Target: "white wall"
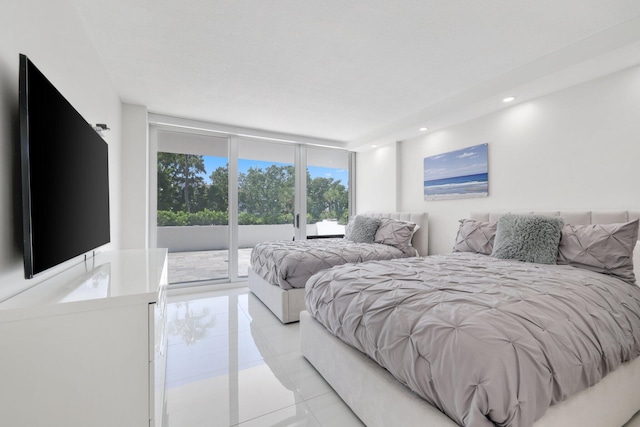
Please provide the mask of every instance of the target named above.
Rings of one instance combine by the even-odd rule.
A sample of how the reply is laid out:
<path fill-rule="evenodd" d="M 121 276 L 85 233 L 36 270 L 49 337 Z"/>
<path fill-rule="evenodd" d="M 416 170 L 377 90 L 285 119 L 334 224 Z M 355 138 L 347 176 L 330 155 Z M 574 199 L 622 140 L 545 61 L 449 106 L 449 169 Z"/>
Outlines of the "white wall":
<path fill-rule="evenodd" d="M 362 213 L 370 211 L 397 211 L 397 198 L 399 194 L 397 190 L 397 158 L 396 154 L 397 142 L 367 151 L 356 153 L 356 213 Z"/>
<path fill-rule="evenodd" d="M 148 247 L 149 231 L 149 142 L 148 134 L 149 130 L 147 107 L 138 105 L 122 104 L 122 155 L 121 174 L 123 178 L 122 185 L 122 216 L 123 220 L 121 226 L 122 232 L 121 249 L 144 248 Z"/>
<path fill-rule="evenodd" d="M 112 242 L 105 249 L 119 247 L 121 205 L 120 201 L 121 127 L 121 102 L 103 68 L 74 9 L 64 0 L 22 0 L 18 1 L 2 1 L 0 16 L 0 301 L 37 283 L 68 266 L 59 267 L 27 282 L 24 277 L 21 243 L 22 235 L 20 188 L 20 166 L 18 110 L 18 75 L 19 53 L 25 53 L 89 123 L 107 123 L 112 130 L 105 133 L 109 148 L 110 175 L 111 237 Z"/>
<path fill-rule="evenodd" d="M 398 210 L 408 211 L 421 210 L 429 212 L 430 224 L 430 254 L 451 252 L 458 225 L 457 220 L 468 216 L 470 211 L 590 210 L 640 209 L 640 66 L 632 68 L 543 97 L 399 144 L 397 152 L 399 197 Z M 423 195 L 423 158 L 481 143 L 489 143 L 489 198 L 425 202 Z M 380 185 L 380 192 L 370 189 L 360 194 L 358 209 L 375 205 L 378 199 L 390 200 L 387 172 L 380 172 L 382 162 L 374 151 L 358 155 L 358 189 Z"/>

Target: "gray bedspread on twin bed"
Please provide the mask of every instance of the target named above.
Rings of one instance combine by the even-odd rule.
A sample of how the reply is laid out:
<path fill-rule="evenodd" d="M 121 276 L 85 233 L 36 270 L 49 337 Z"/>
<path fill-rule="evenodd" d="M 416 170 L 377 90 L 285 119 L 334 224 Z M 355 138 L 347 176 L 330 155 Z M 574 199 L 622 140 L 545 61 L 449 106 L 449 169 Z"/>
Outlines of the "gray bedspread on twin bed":
<path fill-rule="evenodd" d="M 488 256 L 468 253 L 455 254 L 341 266 L 313 275 L 306 286 L 306 303 L 310 314 L 341 340 L 367 354 L 412 390 L 462 426 L 531 426 L 550 406 L 594 384 L 622 363 L 640 355 L 640 288 L 612 277 L 568 266 L 535 264 L 494 259 Z"/>
<path fill-rule="evenodd" d="M 415 256 L 413 248 L 406 252 L 392 246 L 375 243 L 357 243 L 344 239 L 319 239 L 296 241 L 279 241 L 259 243 L 254 248 L 251 254 L 251 265 L 254 271 L 268 282 L 279 285 L 282 289 L 304 288 L 307 281 L 312 275 L 320 271 L 331 267 L 348 263 L 357 263 L 374 260 L 387 260 L 406 257 Z"/>

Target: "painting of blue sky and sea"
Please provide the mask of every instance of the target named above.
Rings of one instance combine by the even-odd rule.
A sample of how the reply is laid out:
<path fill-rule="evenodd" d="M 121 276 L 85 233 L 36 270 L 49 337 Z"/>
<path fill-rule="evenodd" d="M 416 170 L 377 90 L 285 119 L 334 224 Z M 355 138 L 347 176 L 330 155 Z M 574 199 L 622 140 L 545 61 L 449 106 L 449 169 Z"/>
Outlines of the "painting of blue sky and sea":
<path fill-rule="evenodd" d="M 424 199 L 428 201 L 484 197 L 488 196 L 488 144 L 484 143 L 464 149 L 424 158 Z"/>

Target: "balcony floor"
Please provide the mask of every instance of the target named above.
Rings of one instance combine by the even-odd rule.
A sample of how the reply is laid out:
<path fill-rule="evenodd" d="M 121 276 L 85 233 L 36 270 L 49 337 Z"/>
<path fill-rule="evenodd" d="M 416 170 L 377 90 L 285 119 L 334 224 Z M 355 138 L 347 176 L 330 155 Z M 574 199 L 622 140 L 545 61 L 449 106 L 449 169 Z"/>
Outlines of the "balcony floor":
<path fill-rule="evenodd" d="M 169 283 L 179 283 L 207 280 L 228 279 L 228 250 L 211 250 L 206 251 L 173 252 L 168 254 L 168 273 Z M 250 264 L 250 255 L 253 248 L 242 248 L 238 250 L 238 277 L 246 277 L 248 274 L 248 268 Z"/>

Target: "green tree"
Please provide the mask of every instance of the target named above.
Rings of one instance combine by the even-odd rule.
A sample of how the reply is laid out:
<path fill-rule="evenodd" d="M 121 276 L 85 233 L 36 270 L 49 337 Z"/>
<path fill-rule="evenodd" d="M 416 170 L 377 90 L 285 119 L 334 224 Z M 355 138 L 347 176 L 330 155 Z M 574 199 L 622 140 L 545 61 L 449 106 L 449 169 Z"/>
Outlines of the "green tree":
<path fill-rule="evenodd" d="M 290 222 L 293 218 L 294 196 L 295 189 L 294 184 L 295 177 L 293 166 L 283 166 L 271 165 L 265 169 L 259 168 L 250 168 L 246 173 L 239 173 L 238 187 L 239 213 L 243 212 L 259 219 L 259 223 L 268 224 L 278 224 Z"/>
<path fill-rule="evenodd" d="M 215 211 L 226 212 L 228 211 L 228 164 L 225 166 L 216 168 L 216 170 L 211 173 L 210 177 L 211 183 L 208 188 L 206 200 L 209 208 Z"/>
<path fill-rule="evenodd" d="M 326 209 L 325 214 L 327 214 L 327 218 L 341 219 L 345 210 L 348 210 L 348 193 L 345 187 L 341 185 L 339 180 L 331 183 L 330 187 L 324 195 L 324 199 L 326 204 Z"/>
<path fill-rule="evenodd" d="M 312 180 L 307 172 L 307 212 L 310 217 L 310 222 L 314 223 L 320 220 L 326 208 L 325 204 L 324 195 L 329 189 L 332 179 L 321 177 L 317 177 Z"/>
<path fill-rule="evenodd" d="M 158 225 L 203 225 L 228 223 L 228 165 L 216 168 L 209 176 L 211 184 L 205 184 L 202 176 L 205 172 L 203 156 L 168 153 L 158 153 Z M 240 225 L 257 224 L 280 224 L 291 223 L 293 219 L 295 184 L 295 171 L 294 166 L 271 165 L 266 168 L 251 168 L 245 173 L 240 173 L 238 179 L 238 221 Z M 340 181 L 324 177 L 312 178 L 307 170 L 307 200 L 308 222 L 312 223 L 326 219 L 336 219 L 343 224 L 348 220 L 348 190 Z"/>
<path fill-rule="evenodd" d="M 338 219 L 341 223 L 345 223 L 345 218 L 348 217 L 348 192 L 345 186 L 341 184 L 341 180 L 335 180 L 332 178 L 318 177 L 311 179 L 308 174 L 307 199 L 307 211 L 310 217 L 309 222 L 316 222 L 325 219 Z"/>
<path fill-rule="evenodd" d="M 179 211 L 192 212 L 192 204 L 195 211 L 204 207 L 205 187 L 204 180 L 200 174 L 205 174 L 204 161 L 203 156 L 186 154 L 168 153 L 158 152 L 158 210 L 170 210 L 175 212 Z"/>
<path fill-rule="evenodd" d="M 179 199 L 180 190 L 172 178 L 176 173 L 175 168 L 179 161 L 176 154 L 159 152 L 158 154 L 157 169 L 157 209 L 167 211 L 167 210 L 176 211 L 180 208 L 176 206 Z"/>

